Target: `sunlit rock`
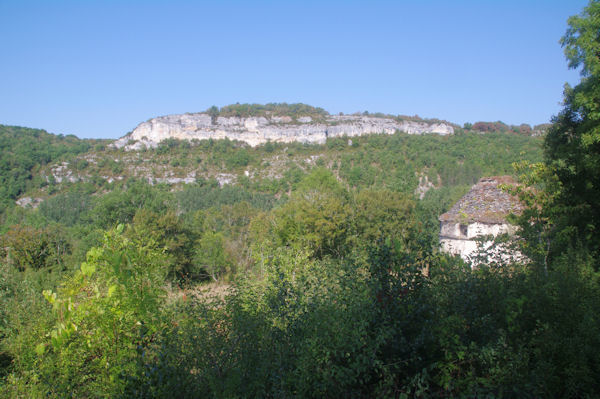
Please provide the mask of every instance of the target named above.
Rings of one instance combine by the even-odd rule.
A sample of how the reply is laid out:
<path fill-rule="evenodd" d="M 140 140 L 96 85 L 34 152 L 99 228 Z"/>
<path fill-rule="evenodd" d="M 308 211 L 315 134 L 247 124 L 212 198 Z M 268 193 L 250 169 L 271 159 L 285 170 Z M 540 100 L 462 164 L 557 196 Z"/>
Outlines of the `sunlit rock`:
<path fill-rule="evenodd" d="M 195 113 L 163 116 L 151 119 L 138 125 L 133 132 L 117 140 L 114 144 L 117 148 L 124 148 L 128 150 L 137 150 L 144 146 L 148 148 L 154 147 L 163 140 L 170 139 L 191 140 L 226 139 L 242 141 L 252 146 L 256 146 L 268 142 L 297 142 L 315 144 L 322 144 L 329 138 L 346 136 L 350 137 L 371 134 L 393 134 L 398 131 L 410 134 L 423 134 L 432 133 L 445 135 L 454 133 L 454 127 L 447 123 L 431 123 L 419 121 L 399 120 L 390 118 L 356 115 L 329 115 L 322 120 L 316 121 L 307 116 L 299 118 L 295 121 L 288 116 L 258 117 L 219 117 L 215 120 L 205 113 Z"/>

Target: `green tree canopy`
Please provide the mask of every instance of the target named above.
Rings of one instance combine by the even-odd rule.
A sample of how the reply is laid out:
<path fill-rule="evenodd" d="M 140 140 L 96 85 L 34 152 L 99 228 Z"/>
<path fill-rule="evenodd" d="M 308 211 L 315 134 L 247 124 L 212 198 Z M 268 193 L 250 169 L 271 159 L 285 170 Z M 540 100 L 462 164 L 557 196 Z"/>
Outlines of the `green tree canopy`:
<path fill-rule="evenodd" d="M 600 1 L 592 0 L 580 15 L 568 19 L 569 28 L 561 40 L 570 68 L 581 68 L 581 81 L 574 88 L 566 84 L 564 94 L 564 108 L 554 119 L 554 124 L 546 137 L 545 146 L 546 163 L 559 179 L 560 187 L 554 206 L 560 211 L 556 220 L 555 238 L 564 236 L 565 240 L 555 240 L 558 246 L 583 244 L 596 253 L 600 247 L 600 242 L 597 238 L 600 231 L 600 209 L 597 202 L 600 195 L 600 57 Z"/>

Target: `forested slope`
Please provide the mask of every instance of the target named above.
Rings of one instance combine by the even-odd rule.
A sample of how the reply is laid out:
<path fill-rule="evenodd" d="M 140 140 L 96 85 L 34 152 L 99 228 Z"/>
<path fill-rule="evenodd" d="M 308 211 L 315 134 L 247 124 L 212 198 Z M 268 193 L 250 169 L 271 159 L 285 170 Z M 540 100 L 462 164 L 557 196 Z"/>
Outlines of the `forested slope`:
<path fill-rule="evenodd" d="M 323 146 L 267 143 L 254 148 L 231 140 L 164 141 L 155 149 L 131 152 L 36 131 L 5 128 L 2 180 L 6 185 L 0 242 L 0 394 L 7 397 L 183 397 L 279 397 L 597 397 L 600 390 L 600 285 L 597 220 L 598 114 L 596 110 L 600 71 L 596 48 L 600 4 L 594 0 L 582 15 L 571 20 L 564 42 L 572 66 L 584 65 L 582 83 L 566 91 L 565 107 L 545 137 L 532 137 L 527 129 L 506 129 L 498 123 L 466 127 L 449 136 L 411 136 L 401 133 L 329 140 Z M 521 227 L 517 236 L 500 238 L 525 256 L 521 260 L 484 262 L 475 268 L 438 250 L 438 219 L 480 176 L 513 174 L 522 184 L 509 188 L 529 207 L 511 220 Z M 21 195 L 40 199 L 40 206 L 18 206 L 12 202 Z M 242 105 L 224 110 L 233 113 L 256 112 Z"/>
<path fill-rule="evenodd" d="M 420 379 L 440 388 L 453 373 L 448 370 L 428 381 L 430 370 L 448 330 L 430 331 L 424 326 L 447 323 L 447 315 L 436 310 L 453 297 L 450 291 L 478 276 L 464 275 L 462 262 L 437 253 L 438 217 L 481 176 L 511 173 L 513 161 L 541 161 L 541 138 L 509 132 L 480 133 L 460 130 L 453 136 L 380 135 L 330 140 L 324 145 L 271 144 L 254 148 L 228 140 L 191 142 L 169 140 L 154 149 L 127 153 L 101 144 L 75 155 L 65 143 L 54 163 L 36 164 L 32 178 L 46 183 L 28 186 L 25 195 L 42 200 L 38 208 L 11 206 L 4 211 L 0 251 L 2 262 L 2 355 L 5 392 L 26 392 L 61 397 L 69 391 L 77 396 L 122 395 L 166 396 L 176 384 L 182 397 L 215 396 L 270 396 L 274 390 L 307 397 L 414 392 Z M 210 281 L 225 284 L 230 295 L 219 305 L 196 293 Z M 481 345 L 493 345 L 505 335 L 492 334 Z M 38 383 L 21 373 L 35 366 Z M 436 274 L 442 265 L 458 275 Z M 421 271 L 431 270 L 432 279 L 422 280 Z M 420 306 L 420 312 L 408 312 L 407 306 Z M 397 356 L 405 359 L 403 365 L 393 365 Z M 422 352 L 420 361 L 407 353 Z M 137 295 L 135 285 L 149 289 Z M 149 354 L 140 359 L 136 347 Z M 447 278 L 458 279 L 452 284 L 441 283 Z M 397 348 L 397 342 L 413 342 Z"/>
<path fill-rule="evenodd" d="M 97 140 L 81 140 L 74 136 L 53 135 L 43 130 L 12 126 L 0 125 L 0 207 L 2 211 L 27 190 L 43 187 L 47 184 L 39 173 L 40 168 L 56 161 L 72 159 L 75 155 L 87 152 Z"/>

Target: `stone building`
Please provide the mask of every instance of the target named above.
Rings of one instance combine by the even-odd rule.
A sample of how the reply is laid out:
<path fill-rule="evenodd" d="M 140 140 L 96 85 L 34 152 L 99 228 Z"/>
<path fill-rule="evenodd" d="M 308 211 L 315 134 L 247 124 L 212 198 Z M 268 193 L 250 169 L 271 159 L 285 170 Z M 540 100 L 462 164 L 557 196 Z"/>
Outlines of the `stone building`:
<path fill-rule="evenodd" d="M 516 231 L 516 226 L 509 224 L 506 219 L 509 214 L 521 214 L 523 207 L 517 198 L 501 190 L 498 186 L 502 184 L 516 184 L 510 176 L 483 177 L 450 210 L 439 217 L 440 225 L 440 242 L 442 250 L 449 253 L 459 255 L 467 261 L 472 261 L 478 250 L 478 243 L 477 238 L 483 236 L 497 236 L 504 233 L 512 234 Z M 500 255 L 504 261 L 518 258 L 519 254 L 509 253 Z M 485 241 L 482 249 L 491 247 L 492 241 Z M 493 255 L 498 255 L 498 247 Z"/>

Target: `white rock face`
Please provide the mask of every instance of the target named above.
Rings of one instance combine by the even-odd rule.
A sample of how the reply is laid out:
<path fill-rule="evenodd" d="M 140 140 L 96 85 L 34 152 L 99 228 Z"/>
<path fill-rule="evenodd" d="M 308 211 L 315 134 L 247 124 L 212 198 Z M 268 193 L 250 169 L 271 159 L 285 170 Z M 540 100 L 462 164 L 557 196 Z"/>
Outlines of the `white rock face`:
<path fill-rule="evenodd" d="M 73 183 L 77 182 L 81 180 L 78 176 L 73 174 L 73 171 L 69 167 L 69 162 L 63 162 L 60 164 L 56 165 L 51 168 L 51 172 L 54 179 L 57 183 L 61 183 L 64 181 Z M 49 179 L 49 177 L 46 177 L 47 182 Z"/>
<path fill-rule="evenodd" d="M 17 205 L 23 208 L 31 208 L 35 209 L 36 208 L 43 202 L 42 198 L 23 197 L 15 201 Z"/>
<path fill-rule="evenodd" d="M 322 144 L 330 137 L 355 136 L 370 134 L 392 134 L 398 131 L 414 134 L 432 133 L 444 135 L 455 133 L 453 127 L 446 123 L 430 123 L 411 121 L 400 122 L 390 118 L 350 115 L 329 115 L 324 122 L 315 122 L 309 117 L 300 117 L 296 123 L 289 117 L 250 117 L 246 118 L 232 117 L 218 117 L 214 124 L 209 115 L 204 113 L 182 114 L 158 117 L 142 123 L 130 134 L 115 141 L 114 145 L 119 148 L 134 150 L 145 147 L 156 147 L 161 141 L 171 138 L 185 140 L 225 139 L 243 141 L 254 147 L 267 142 L 296 142 Z"/>
<path fill-rule="evenodd" d="M 426 193 L 431 189 L 435 188 L 435 185 L 431 182 L 429 181 L 428 176 L 424 175 L 423 177 L 423 175 L 419 177 L 419 182 L 418 186 L 415 191 L 415 195 L 417 195 L 421 201 L 424 197 L 425 197 Z"/>

